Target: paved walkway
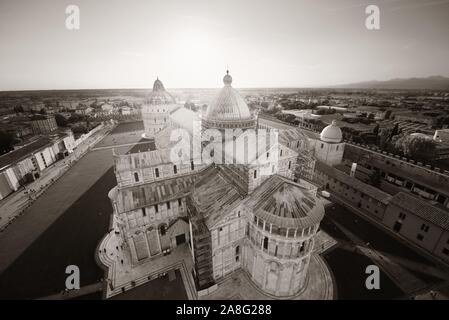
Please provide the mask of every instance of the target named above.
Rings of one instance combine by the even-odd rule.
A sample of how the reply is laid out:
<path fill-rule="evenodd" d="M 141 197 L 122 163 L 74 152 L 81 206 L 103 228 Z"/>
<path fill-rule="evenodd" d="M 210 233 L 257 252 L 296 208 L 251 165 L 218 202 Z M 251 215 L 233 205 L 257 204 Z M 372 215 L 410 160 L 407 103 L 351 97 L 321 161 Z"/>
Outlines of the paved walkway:
<path fill-rule="evenodd" d="M 219 282 L 217 290 L 205 296 L 199 298 L 203 300 L 260 300 L 281 299 L 280 297 L 276 297 L 268 294 L 259 289 L 246 272 L 241 269 L 232 273 Z M 333 282 L 331 273 L 323 259 L 318 255 L 312 254 L 305 286 L 303 290 L 297 295 L 283 298 L 291 300 L 332 300 L 334 296 Z"/>
<path fill-rule="evenodd" d="M 148 141 L 142 141 L 144 142 L 130 143 L 117 145 L 107 146 L 97 147 L 92 149 L 92 151 L 101 150 L 112 149 L 116 149 L 122 147 L 128 147 L 147 144 L 150 142 Z"/>
<path fill-rule="evenodd" d="M 30 207 L 25 211 L 25 216 L 20 218 L 16 221 L 0 234 L 0 274 L 31 244 L 62 214 L 112 166 L 112 159 L 110 150 L 107 150 L 88 154 L 77 163 L 64 175 L 51 186 L 47 190 L 44 194 L 34 201 Z"/>
<path fill-rule="evenodd" d="M 116 132 L 116 130 L 113 130 L 110 134 L 104 137 L 104 138 L 95 146 L 99 148 L 102 147 L 113 147 L 117 145 L 124 145 L 131 144 L 139 142 L 142 138 L 141 136 L 142 136 L 143 131 L 120 132 Z"/>
<path fill-rule="evenodd" d="M 314 245 L 313 252 L 316 253 L 320 254 L 328 250 L 338 244 L 338 242 L 333 238 L 321 229 L 317 234 L 314 239 Z"/>
<path fill-rule="evenodd" d="M 93 284 L 82 287 L 78 290 L 72 290 L 67 292 L 63 292 L 49 296 L 38 299 L 36 300 L 64 300 L 76 298 L 85 295 L 93 293 L 102 291 L 103 289 L 103 284 L 101 283 L 97 283 Z"/>

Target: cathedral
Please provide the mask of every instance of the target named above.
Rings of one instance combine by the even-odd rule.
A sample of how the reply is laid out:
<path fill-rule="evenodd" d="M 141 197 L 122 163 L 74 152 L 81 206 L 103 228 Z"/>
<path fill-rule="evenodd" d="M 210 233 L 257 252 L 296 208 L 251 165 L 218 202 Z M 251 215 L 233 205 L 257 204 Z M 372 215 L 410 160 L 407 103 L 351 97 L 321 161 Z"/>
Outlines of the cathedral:
<path fill-rule="evenodd" d="M 312 145 L 300 128 L 277 129 L 259 125 L 257 112 L 251 111 L 237 90 L 233 89 L 231 76 L 228 71 L 223 79 L 224 86 L 208 106 L 206 112 L 195 112 L 178 104 L 159 79 L 155 80 L 152 92 L 146 97 L 142 110 L 145 138 L 154 140 L 156 150 L 126 154 L 114 154 L 115 171 L 117 184 L 109 193 L 113 208 L 113 226 L 125 253 L 129 258 L 126 263 L 130 274 L 146 263 L 155 264 L 159 259 L 179 246 L 188 246 L 192 263 L 191 276 L 198 292 L 214 287 L 220 280 L 238 270 L 243 270 L 259 290 L 275 297 L 292 296 L 301 292 L 305 284 L 316 235 L 325 212 L 323 205 L 317 196 L 317 187 L 308 181 L 314 169 L 316 157 L 334 162 L 340 154 L 330 156 L 330 151 L 340 148 L 337 140 L 333 141 L 326 132 L 322 145 Z M 190 144 L 197 144 L 199 152 L 183 152 L 181 162 L 177 156 L 185 149 L 174 132 L 183 131 Z M 250 137 L 267 142 L 254 153 L 247 151 L 255 146 L 248 142 Z M 239 140 L 245 141 L 243 149 L 236 145 Z"/>

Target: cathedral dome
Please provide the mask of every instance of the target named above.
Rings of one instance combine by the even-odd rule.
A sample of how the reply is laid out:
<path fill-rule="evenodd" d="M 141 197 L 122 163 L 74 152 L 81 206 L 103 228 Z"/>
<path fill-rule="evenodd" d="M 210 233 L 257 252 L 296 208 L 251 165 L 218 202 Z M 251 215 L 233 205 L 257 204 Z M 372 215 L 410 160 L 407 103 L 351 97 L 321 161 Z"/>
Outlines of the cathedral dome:
<path fill-rule="evenodd" d="M 148 96 L 146 99 L 146 103 L 148 104 L 155 105 L 162 105 L 173 104 L 175 103 L 175 99 L 166 91 L 162 81 L 157 78 L 154 83 L 153 86 L 153 90 Z"/>
<path fill-rule="evenodd" d="M 246 103 L 237 91 L 231 86 L 232 82 L 232 78 L 229 74 L 229 70 L 223 79 L 224 86 L 216 97 L 211 103 L 206 112 L 205 119 L 209 121 L 232 121 L 251 120 L 252 116 L 248 107 Z"/>
<path fill-rule="evenodd" d="M 335 143 L 340 143 L 342 139 L 342 132 L 340 128 L 336 125 L 336 120 L 333 120 L 331 124 L 325 127 L 322 131 L 320 135 L 320 140 L 324 142 Z"/>

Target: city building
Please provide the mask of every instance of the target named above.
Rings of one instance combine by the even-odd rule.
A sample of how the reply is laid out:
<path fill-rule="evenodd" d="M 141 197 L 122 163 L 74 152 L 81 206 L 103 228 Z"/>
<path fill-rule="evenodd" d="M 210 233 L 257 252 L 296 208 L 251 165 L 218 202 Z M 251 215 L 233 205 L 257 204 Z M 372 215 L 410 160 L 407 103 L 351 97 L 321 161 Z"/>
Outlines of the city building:
<path fill-rule="evenodd" d="M 449 262 L 449 213 L 436 205 L 409 193 L 401 192 L 391 195 L 379 189 L 365 183 L 333 167 L 317 161 L 316 168 L 316 182 L 347 206 L 352 206 L 353 210 L 357 210 L 368 216 L 409 243 L 424 250 L 429 254 L 445 262 Z"/>
<path fill-rule="evenodd" d="M 402 113 L 394 114 L 393 119 L 397 121 L 406 121 L 418 123 L 422 123 L 430 127 L 431 126 L 435 125 L 437 121 L 437 117 L 429 116 L 427 116 L 421 113 L 411 112 L 406 112 Z"/>
<path fill-rule="evenodd" d="M 437 257 L 449 263 L 449 213 L 417 197 L 403 192 L 400 192 L 392 197 L 386 210 L 382 222 L 389 229 L 405 238 L 410 242 L 422 248 Z"/>
<path fill-rule="evenodd" d="M 343 137 L 341 129 L 336 125 L 336 121 L 334 119 L 331 124 L 325 127 L 321 132 L 319 140 L 317 139 L 311 140 L 315 143 L 313 145 L 314 153 L 315 157 L 320 161 L 331 166 L 342 163 L 345 144 L 342 140 Z"/>
<path fill-rule="evenodd" d="M 0 200 L 8 195 L 16 191 L 22 186 L 39 178 L 43 171 L 45 170 L 58 160 L 63 158 L 74 151 L 75 143 L 72 132 L 56 134 L 51 137 L 48 136 L 40 137 L 34 141 L 4 155 L 0 156 Z"/>
<path fill-rule="evenodd" d="M 434 140 L 438 142 L 449 143 L 449 129 L 442 129 L 438 130 L 435 130 L 435 132 L 433 138 Z"/>
<path fill-rule="evenodd" d="M 101 105 L 101 108 L 102 112 L 106 114 L 110 114 L 114 112 L 114 108 L 113 105 L 112 105 L 108 103 L 105 103 Z"/>
<path fill-rule="evenodd" d="M 367 180 L 374 172 L 378 172 L 383 182 L 380 187 L 386 192 L 393 194 L 402 191 L 411 193 L 419 196 L 427 200 L 432 201 L 449 209 L 449 190 L 447 186 L 449 183 L 449 172 L 438 169 L 433 169 L 428 165 L 408 159 L 383 152 L 352 144 L 346 144 L 344 153 L 343 162 L 349 168 L 353 163 L 357 163 L 357 170 L 356 174 L 360 179 Z"/>
<path fill-rule="evenodd" d="M 15 137 L 19 139 L 23 139 L 32 135 L 33 133 L 32 129 L 28 124 L 18 122 L 20 123 L 2 123 L 1 126 L 2 130 L 9 133 L 13 134 Z"/>
<path fill-rule="evenodd" d="M 249 153 L 242 162 L 241 154 L 232 152 L 241 137 L 265 137 L 265 130 L 257 126 L 257 116 L 251 113 L 248 107 L 237 91 L 231 87 L 232 77 L 227 73 L 223 80 L 224 86 L 209 106 L 202 119 L 192 111 L 184 108 L 174 108 L 174 101 L 164 88 L 161 81 L 157 79 L 143 109 L 146 136 L 154 137 L 157 150 L 127 154 L 114 154 L 117 185 L 109 193 L 113 208 L 113 229 L 102 241 L 100 249 L 114 236 L 129 258 L 120 260 L 121 265 L 126 264 L 126 274 L 141 276 L 136 270 L 141 270 L 145 262 L 156 260 L 183 244 L 188 243 L 194 281 L 198 292 L 210 292 L 222 278 L 237 270 L 243 270 L 258 289 L 272 296 L 291 296 L 299 293 L 305 285 L 315 237 L 324 214 L 324 207 L 316 195 L 317 188 L 312 184 L 293 181 L 297 165 L 309 159 L 308 139 L 299 128 L 287 128 L 278 132 L 272 128 L 277 139 L 262 147 L 256 155 Z M 186 135 L 195 141 L 195 125 L 188 120 L 201 121 L 199 128 L 201 134 L 200 157 L 182 152 L 185 145 L 171 139 L 174 129 L 185 129 Z M 113 261 L 100 250 L 100 260 L 107 267 L 111 290 L 115 290 L 117 276 Z M 186 155 L 185 161 L 177 162 L 178 156 Z M 233 135 L 227 136 L 227 129 L 232 130 Z"/>
<path fill-rule="evenodd" d="M 297 164 L 295 172 L 295 179 L 302 179 L 303 181 L 311 182 L 314 178 L 314 174 L 316 158 L 314 156 L 314 152 L 313 147 L 315 143 L 314 140 L 316 136 L 315 134 L 312 139 L 305 130 L 300 130 L 296 127 L 286 123 L 284 123 L 275 118 L 264 115 L 259 115 L 257 121 L 257 126 L 259 129 L 272 130 L 278 130 L 280 142 L 298 152 Z"/>
<path fill-rule="evenodd" d="M 356 208 L 364 210 L 380 221 L 382 220 L 385 211 L 391 197 L 388 193 L 384 192 L 379 189 L 365 183 L 341 171 L 334 167 L 318 161 L 316 165 L 316 172 L 315 181 L 324 186 L 325 190 L 331 191 L 344 199 Z"/>
<path fill-rule="evenodd" d="M 57 130 L 58 127 L 54 116 L 36 115 L 36 118 L 31 120 L 31 125 L 33 133 L 37 135 L 40 134 L 46 134 L 51 132 Z"/>
<path fill-rule="evenodd" d="M 313 175 L 315 170 L 315 161 L 317 160 L 328 165 L 332 166 L 340 164 L 342 161 L 345 148 L 345 143 L 343 142 L 341 129 L 337 126 L 336 121 L 332 121 L 332 123 L 324 128 L 322 130 L 320 134 L 307 130 L 297 130 L 296 127 L 286 123 L 281 122 L 275 118 L 264 116 L 258 118 L 258 128 L 271 128 L 279 130 L 280 133 L 287 132 L 301 132 L 301 141 L 307 141 L 306 145 L 299 146 L 299 139 L 294 139 L 293 137 L 289 137 L 285 142 L 290 146 L 297 144 L 301 149 L 301 153 L 303 154 L 303 158 L 307 158 L 303 166 L 299 166 L 303 173 L 299 175 L 310 182 L 314 179 Z"/>
<path fill-rule="evenodd" d="M 122 115 L 130 115 L 132 113 L 132 109 L 130 107 L 124 106 L 125 107 L 121 107 L 121 111 Z"/>

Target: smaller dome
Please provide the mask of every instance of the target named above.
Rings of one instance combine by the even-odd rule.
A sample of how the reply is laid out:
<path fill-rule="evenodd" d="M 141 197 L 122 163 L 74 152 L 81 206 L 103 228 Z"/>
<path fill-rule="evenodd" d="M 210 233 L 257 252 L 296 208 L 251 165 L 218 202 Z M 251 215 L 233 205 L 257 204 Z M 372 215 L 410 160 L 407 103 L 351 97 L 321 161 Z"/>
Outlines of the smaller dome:
<path fill-rule="evenodd" d="M 340 128 L 336 125 L 336 120 L 333 120 L 331 124 L 325 127 L 322 131 L 320 135 L 320 140 L 324 142 L 333 143 L 340 143 L 342 140 L 342 132 Z"/>
<path fill-rule="evenodd" d="M 154 83 L 153 86 L 153 90 L 147 97 L 145 101 L 146 104 L 155 105 L 162 105 L 173 104 L 175 103 L 175 99 L 166 91 L 162 81 L 157 78 Z"/>
<path fill-rule="evenodd" d="M 157 78 L 154 83 L 153 86 L 153 91 L 156 92 L 160 92 L 165 91 L 164 85 L 163 85 L 162 81 L 160 81 L 158 77 Z"/>

